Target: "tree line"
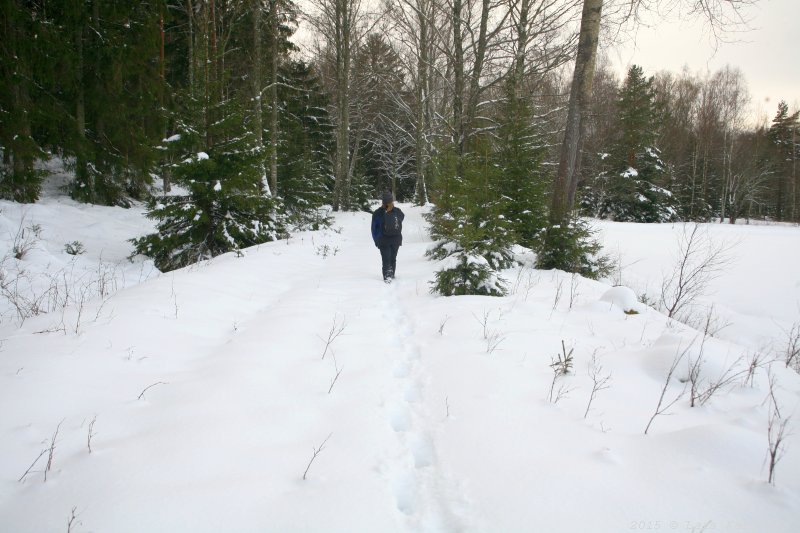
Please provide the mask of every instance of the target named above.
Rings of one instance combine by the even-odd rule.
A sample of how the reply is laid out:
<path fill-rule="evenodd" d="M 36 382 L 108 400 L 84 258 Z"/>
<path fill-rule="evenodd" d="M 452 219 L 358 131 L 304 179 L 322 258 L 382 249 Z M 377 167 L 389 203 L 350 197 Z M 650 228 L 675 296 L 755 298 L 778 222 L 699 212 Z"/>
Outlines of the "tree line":
<path fill-rule="evenodd" d="M 797 221 L 797 113 L 782 103 L 772 123 L 754 127 L 745 123 L 746 87 L 740 73 L 731 67 L 706 78 L 686 72 L 645 74 L 635 66 L 621 82 L 606 66 L 595 67 L 602 0 L 392 0 L 377 4 L 353 0 L 310 0 L 302 10 L 290 0 L 155 0 L 139 2 L 100 0 L 2 0 L 0 123 L 0 196 L 18 201 L 36 201 L 43 177 L 39 161 L 55 154 L 75 171 L 69 194 L 82 201 L 128 206 L 130 199 L 146 200 L 159 232 L 136 240 L 136 251 L 152 256 L 163 270 L 285 235 L 292 228 L 326 223 L 318 208 L 328 204 L 335 210 L 364 209 L 387 188 L 401 200 L 434 204 L 429 220 L 437 243 L 430 255 L 447 261 L 437 277 L 437 289 L 444 293 L 503 293 L 498 271 L 512 262 L 511 246 L 517 244 L 538 250 L 540 266 L 562 268 L 597 276 L 603 268 L 586 224 L 574 216 L 576 203 L 584 214 L 645 221 L 756 217 Z M 302 54 L 290 40 L 301 19 L 313 37 Z"/>

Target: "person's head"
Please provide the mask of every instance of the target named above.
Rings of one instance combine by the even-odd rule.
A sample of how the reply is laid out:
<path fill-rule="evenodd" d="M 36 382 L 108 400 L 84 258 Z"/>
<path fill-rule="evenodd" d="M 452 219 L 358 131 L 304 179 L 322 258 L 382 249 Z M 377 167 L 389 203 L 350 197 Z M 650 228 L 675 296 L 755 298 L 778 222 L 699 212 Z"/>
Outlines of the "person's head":
<path fill-rule="evenodd" d="M 387 191 L 383 194 L 382 198 L 383 206 L 385 207 L 389 207 L 393 205 L 394 199 L 392 193 Z"/>

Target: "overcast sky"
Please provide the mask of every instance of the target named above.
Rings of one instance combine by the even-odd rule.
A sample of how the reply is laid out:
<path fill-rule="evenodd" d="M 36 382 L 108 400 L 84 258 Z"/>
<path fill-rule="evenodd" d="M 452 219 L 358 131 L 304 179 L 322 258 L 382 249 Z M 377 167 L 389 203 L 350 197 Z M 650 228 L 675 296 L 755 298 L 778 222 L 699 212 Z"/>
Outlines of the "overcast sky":
<path fill-rule="evenodd" d="M 700 20 L 679 21 L 660 22 L 650 27 L 639 27 L 634 38 L 606 50 L 609 59 L 623 72 L 633 63 L 643 67 L 648 76 L 660 70 L 679 71 L 686 65 L 693 71 L 715 71 L 727 64 L 741 69 L 751 93 L 754 119 L 766 115 L 771 120 L 776 115 L 778 102 L 785 99 L 792 110 L 800 108 L 800 0 L 760 0 L 757 6 L 748 10 L 753 30 L 735 35 L 736 41 L 719 43 L 715 52 L 712 35 Z"/>

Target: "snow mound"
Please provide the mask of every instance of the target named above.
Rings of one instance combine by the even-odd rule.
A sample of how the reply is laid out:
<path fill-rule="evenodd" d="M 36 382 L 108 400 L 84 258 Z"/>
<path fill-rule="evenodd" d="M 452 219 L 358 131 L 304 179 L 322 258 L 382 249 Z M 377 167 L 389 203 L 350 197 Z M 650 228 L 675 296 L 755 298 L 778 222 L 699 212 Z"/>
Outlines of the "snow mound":
<path fill-rule="evenodd" d="M 636 314 L 645 312 L 648 308 L 639 301 L 635 292 L 628 287 L 622 286 L 614 286 L 603 294 L 600 299 L 601 302 L 609 302 L 614 306 L 619 308 L 624 312 L 628 314 Z"/>

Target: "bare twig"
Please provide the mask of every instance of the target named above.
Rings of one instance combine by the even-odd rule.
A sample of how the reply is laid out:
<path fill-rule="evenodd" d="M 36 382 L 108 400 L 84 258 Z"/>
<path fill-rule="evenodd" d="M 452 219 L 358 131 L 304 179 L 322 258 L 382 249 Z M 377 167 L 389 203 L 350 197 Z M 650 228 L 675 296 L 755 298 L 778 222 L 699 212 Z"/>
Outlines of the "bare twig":
<path fill-rule="evenodd" d="M 678 366 L 688 352 L 691 346 L 691 342 L 683 351 L 676 355 L 668 372 L 662 388 L 658 403 L 655 410 L 648 423 L 644 431 L 645 436 L 647 434 L 653 422 L 657 416 L 664 414 L 668 411 L 668 409 L 680 400 L 686 392 L 686 385 L 683 389 L 676 397 L 664 405 L 665 396 L 673 375 Z"/>
<path fill-rule="evenodd" d="M 73 529 L 72 530 L 73 526 L 81 525 L 82 523 L 79 521 L 77 521 L 78 516 L 76 513 L 77 507 L 73 506 L 71 511 L 71 515 L 68 521 L 67 527 L 68 525 L 67 533 L 72 533 Z"/>
<path fill-rule="evenodd" d="M 40 452 L 40 453 L 30 466 L 28 468 L 25 472 L 18 480 L 18 482 L 20 482 L 24 481 L 24 480 L 28 474 L 30 474 L 33 468 L 42 456 L 44 456 L 48 451 L 47 447 Z"/>
<path fill-rule="evenodd" d="M 440 325 L 438 331 L 439 335 L 443 335 L 443 332 L 446 324 L 450 318 L 450 316 L 449 315 L 445 315 L 445 317 L 441 320 Z"/>
<path fill-rule="evenodd" d="M 334 355 L 333 358 L 335 370 L 335 375 L 330 385 L 328 392 L 328 394 L 330 394 L 343 369 L 338 367 L 338 363 Z"/>
<path fill-rule="evenodd" d="M 576 272 L 571 275 L 570 283 L 569 304 L 569 309 L 571 310 L 579 293 L 580 276 Z"/>
<path fill-rule="evenodd" d="M 175 278 L 173 274 L 171 281 L 171 297 L 173 302 L 174 312 L 174 318 L 177 319 L 178 317 L 179 309 L 177 299 L 177 295 L 175 291 L 175 285 L 174 287 Z"/>
<path fill-rule="evenodd" d="M 488 325 L 489 317 L 492 312 L 488 310 L 484 310 L 482 316 L 483 317 L 479 317 L 473 313 L 473 316 L 478 322 L 482 327 L 482 338 L 487 340 L 488 336 Z"/>
<path fill-rule="evenodd" d="M 603 367 L 599 363 L 595 352 L 589 364 L 589 373 L 591 380 L 592 378 L 593 385 L 584 415 L 584 419 L 587 418 L 589 412 L 592 404 L 598 392 L 610 388 L 609 384 L 612 377 L 611 373 L 603 375 Z"/>
<path fill-rule="evenodd" d="M 338 317 L 339 316 L 335 315 L 332 325 L 328 333 L 327 338 L 317 337 L 325 343 L 325 347 L 321 359 L 325 358 L 332 344 L 344 331 L 346 327 L 346 321 L 344 317 L 343 318 L 341 324 L 338 321 Z"/>
<path fill-rule="evenodd" d="M 775 383 L 773 379 L 770 379 L 770 390 L 769 397 L 771 400 L 770 412 L 768 422 L 768 459 L 769 465 L 768 478 L 768 482 L 774 486 L 776 466 L 784 454 L 785 450 L 784 446 L 787 435 L 787 427 L 791 417 L 784 418 L 781 413 L 779 406 L 774 393 Z"/>
<path fill-rule="evenodd" d="M 787 333 L 787 343 L 784 358 L 786 367 L 790 367 L 800 373 L 800 322 L 795 322 Z"/>
<path fill-rule="evenodd" d="M 757 369 L 765 365 L 766 353 L 757 350 L 752 353 L 750 358 L 744 381 L 744 384 L 750 385 L 751 389 L 754 385 L 755 374 Z"/>
<path fill-rule="evenodd" d="M 148 386 L 144 389 L 142 391 L 138 397 L 137 400 L 141 400 L 144 396 L 145 392 L 149 390 L 151 388 L 161 384 L 168 384 L 168 382 L 157 382 Z"/>
<path fill-rule="evenodd" d="M 312 464 L 317 457 L 323 450 L 327 442 L 333 434 L 331 432 L 321 444 L 318 448 L 313 448 L 313 454 L 304 472 L 302 480 L 307 480 L 307 474 Z"/>
<path fill-rule="evenodd" d="M 497 350 L 500 344 L 505 341 L 505 336 L 503 336 L 498 332 L 492 331 L 494 332 L 490 332 L 488 338 L 486 339 L 487 345 L 486 352 L 490 355 L 492 355 L 496 349 Z"/>
<path fill-rule="evenodd" d="M 87 443 L 88 451 L 91 455 L 92 451 L 92 444 L 91 446 L 92 438 L 97 434 L 95 434 L 93 429 L 97 418 L 96 414 L 90 423 L 88 428 Z"/>
<path fill-rule="evenodd" d="M 50 445 L 48 449 L 48 459 L 46 467 L 44 473 L 44 481 L 47 481 L 47 473 L 51 470 L 53 463 L 55 450 L 59 431 L 62 424 L 64 420 L 59 423 L 53 435 L 52 434 Z"/>
<path fill-rule="evenodd" d="M 559 279 L 556 286 L 556 291 L 554 297 L 553 305 L 551 311 L 551 315 L 556 309 L 560 301 L 563 291 L 563 286 L 564 282 L 563 279 Z"/>

